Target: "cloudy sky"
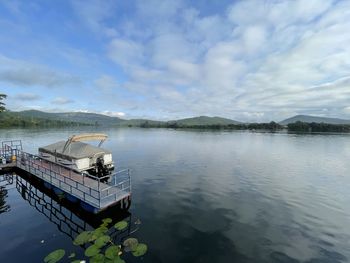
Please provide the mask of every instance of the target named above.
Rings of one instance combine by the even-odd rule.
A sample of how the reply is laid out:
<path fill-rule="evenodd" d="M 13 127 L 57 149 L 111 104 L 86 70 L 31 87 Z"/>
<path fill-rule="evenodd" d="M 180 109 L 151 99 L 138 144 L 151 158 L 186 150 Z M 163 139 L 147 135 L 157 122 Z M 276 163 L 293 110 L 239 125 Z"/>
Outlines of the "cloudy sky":
<path fill-rule="evenodd" d="M 7 105 L 10 110 L 38 109 L 48 111 L 81 111 L 96 112 L 128 118 L 143 117 L 158 119 L 170 119 L 203 115 L 226 117 L 243 121 L 260 121 L 279 120 L 298 114 L 350 118 L 350 0 L 261 0 L 227 1 L 205 0 L 183 1 L 179 0 L 101 1 L 30 1 L 0 0 L 0 93 L 8 94 Z"/>

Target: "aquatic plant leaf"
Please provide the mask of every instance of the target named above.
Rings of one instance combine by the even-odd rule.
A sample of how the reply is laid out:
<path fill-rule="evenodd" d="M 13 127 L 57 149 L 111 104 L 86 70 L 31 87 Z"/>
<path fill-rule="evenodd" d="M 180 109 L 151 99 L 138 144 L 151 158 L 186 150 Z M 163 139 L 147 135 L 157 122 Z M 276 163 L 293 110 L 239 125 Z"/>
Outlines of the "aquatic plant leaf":
<path fill-rule="evenodd" d="M 113 259 L 120 256 L 119 255 L 120 250 L 119 246 L 113 245 L 109 247 L 105 250 L 105 254 L 106 258 L 111 259 Z"/>
<path fill-rule="evenodd" d="M 91 237 L 89 241 L 93 241 L 99 238 L 100 237 L 104 236 L 108 231 L 108 228 L 105 226 L 100 226 L 100 227 L 95 229 L 92 233 Z"/>
<path fill-rule="evenodd" d="M 102 254 L 98 254 L 94 256 L 90 259 L 90 263 L 104 263 L 105 261 L 105 256 Z"/>
<path fill-rule="evenodd" d="M 141 243 L 136 247 L 135 251 L 132 252 L 133 256 L 137 257 L 142 256 L 147 252 L 147 245 L 142 243 Z"/>
<path fill-rule="evenodd" d="M 94 244 L 90 246 L 85 250 L 85 256 L 90 257 L 92 257 L 98 254 L 99 254 L 100 250 L 100 248 Z"/>
<path fill-rule="evenodd" d="M 59 250 L 56 250 L 47 255 L 44 259 L 44 262 L 47 263 L 55 263 L 62 259 L 64 257 L 65 253 L 66 252 L 62 249 L 57 249 Z"/>
<path fill-rule="evenodd" d="M 95 233 L 100 232 L 98 233 L 103 233 L 103 234 L 108 232 L 108 228 L 105 226 L 101 226 L 97 228 L 93 231 Z"/>
<path fill-rule="evenodd" d="M 70 263 L 79 263 L 83 260 L 75 260 Z"/>
<path fill-rule="evenodd" d="M 105 224 L 106 222 L 108 224 L 112 222 L 112 219 L 110 218 L 106 218 L 101 221 Z"/>
<path fill-rule="evenodd" d="M 97 239 L 96 238 L 95 245 L 98 246 L 100 248 L 104 246 L 111 240 L 110 236 L 106 235 L 105 235 L 103 236 L 102 236 Z"/>
<path fill-rule="evenodd" d="M 77 255 L 75 253 L 71 253 L 68 257 L 69 258 L 73 258 Z"/>
<path fill-rule="evenodd" d="M 126 239 L 123 243 L 124 248 L 125 247 L 124 249 L 126 252 L 135 251 L 139 243 L 137 239 L 135 238 L 130 238 Z"/>
<path fill-rule="evenodd" d="M 117 230 L 121 230 L 125 229 L 128 225 L 129 224 L 125 221 L 119 221 L 121 222 L 117 222 L 114 226 Z"/>
<path fill-rule="evenodd" d="M 74 245 L 82 245 L 86 243 L 90 242 L 91 236 L 92 236 L 92 232 L 88 231 L 83 231 L 85 232 L 80 233 L 75 239 L 73 242 Z"/>
<path fill-rule="evenodd" d="M 116 257 L 112 259 L 107 259 L 106 258 L 105 263 L 125 263 L 125 261 L 118 256 L 119 257 Z"/>

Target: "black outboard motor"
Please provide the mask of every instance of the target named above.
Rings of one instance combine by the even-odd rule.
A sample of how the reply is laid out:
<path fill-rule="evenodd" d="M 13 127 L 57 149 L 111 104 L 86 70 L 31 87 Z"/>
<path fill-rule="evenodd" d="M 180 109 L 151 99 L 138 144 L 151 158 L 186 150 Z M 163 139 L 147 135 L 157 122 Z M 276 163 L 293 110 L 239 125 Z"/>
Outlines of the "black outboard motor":
<path fill-rule="evenodd" d="M 97 177 L 99 177 L 100 178 L 105 176 L 109 174 L 109 172 L 107 168 L 104 164 L 104 160 L 103 157 L 99 157 L 98 159 L 97 157 L 96 164 L 96 168 L 97 172 L 96 170 Z"/>

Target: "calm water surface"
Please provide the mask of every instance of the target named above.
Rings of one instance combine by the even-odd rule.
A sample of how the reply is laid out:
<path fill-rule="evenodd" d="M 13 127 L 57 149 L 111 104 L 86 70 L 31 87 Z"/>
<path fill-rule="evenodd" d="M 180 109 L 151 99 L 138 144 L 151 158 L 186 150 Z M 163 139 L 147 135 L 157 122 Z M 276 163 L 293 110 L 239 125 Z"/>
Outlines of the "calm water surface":
<path fill-rule="evenodd" d="M 160 129 L 121 129 L 99 130 L 108 134 L 111 138 L 103 145 L 112 151 L 118 168 L 132 168 L 133 194 L 129 220 L 141 219 L 141 225 L 133 235 L 149 245 L 149 251 L 142 259 L 128 258 L 128 262 L 292 262 L 350 262 L 350 135 L 301 135 L 237 132 L 180 131 Z M 22 198 L 21 191 L 16 190 L 16 175 L 13 184 L 6 185 L 7 193 L 5 201 L 9 211 L 0 213 L 0 262 L 40 262 L 44 256 L 57 247 L 72 250 L 71 239 L 54 220 Z M 0 130 L 0 140 L 11 139 L 22 139 L 26 151 L 36 153 L 38 147 L 66 138 L 82 131 L 72 130 Z M 36 187 L 26 186 L 32 190 Z M 64 217 L 63 222 L 70 220 Z"/>

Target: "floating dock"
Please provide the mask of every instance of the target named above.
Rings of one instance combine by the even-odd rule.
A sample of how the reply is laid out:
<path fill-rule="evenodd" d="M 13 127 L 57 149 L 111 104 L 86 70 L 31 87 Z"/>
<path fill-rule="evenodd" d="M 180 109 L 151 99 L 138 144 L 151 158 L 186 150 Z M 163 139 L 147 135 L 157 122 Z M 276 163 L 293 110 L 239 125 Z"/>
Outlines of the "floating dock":
<path fill-rule="evenodd" d="M 57 195 L 68 200 L 73 203 L 78 203 L 84 210 L 95 214 L 109 207 L 120 204 L 121 208 L 128 209 L 131 199 L 131 179 L 129 169 L 122 170 L 115 172 L 111 175 L 104 177 L 101 178 L 85 174 L 82 174 L 66 166 L 56 163 L 26 152 L 22 148 L 22 144 L 20 140 L 8 141 L 2 142 L 0 150 L 0 170 L 9 171 L 16 169 L 26 172 L 29 176 L 33 176 L 43 181 L 45 187 L 52 190 Z M 105 183 L 107 177 L 112 178 L 111 182 Z"/>

